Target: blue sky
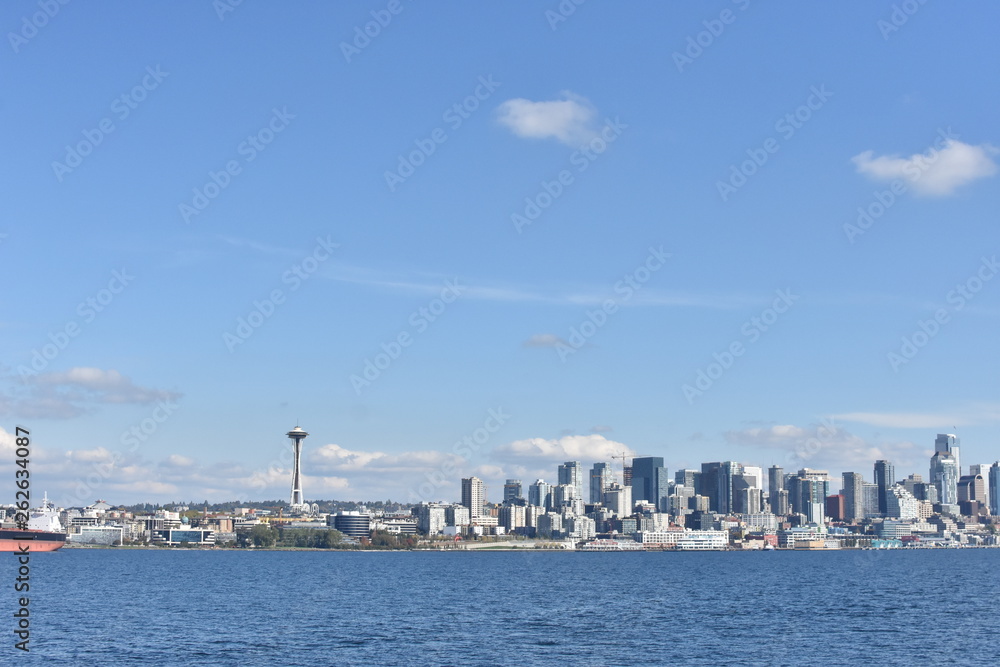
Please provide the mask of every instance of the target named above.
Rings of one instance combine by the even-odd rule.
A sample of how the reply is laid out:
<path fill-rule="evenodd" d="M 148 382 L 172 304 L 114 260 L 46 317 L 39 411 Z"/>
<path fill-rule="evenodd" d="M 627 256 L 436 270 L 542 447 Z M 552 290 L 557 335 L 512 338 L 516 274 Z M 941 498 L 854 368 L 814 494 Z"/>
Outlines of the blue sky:
<path fill-rule="evenodd" d="M 505 477 L 550 479 L 563 460 L 606 461 L 617 451 L 663 456 L 670 470 L 716 459 L 870 473 L 875 458 L 890 458 L 900 473 L 925 473 L 936 432 L 957 432 L 964 465 L 998 459 L 995 332 L 1000 314 L 997 272 L 997 89 L 982 77 L 1000 64 L 993 32 L 1000 10 L 984 2 L 956 9 L 935 3 L 777 6 L 750 1 L 692 5 L 584 3 L 564 18 L 558 4 L 244 2 L 233 8 L 207 2 L 87 5 L 10 2 L 0 7 L 3 134 L 2 314 L 1 470 L 12 468 L 14 425 L 32 430 L 35 489 L 68 503 L 286 498 L 289 486 L 286 431 L 299 422 L 305 429 L 306 498 L 456 500 L 461 477 L 477 473 L 497 501 Z"/>

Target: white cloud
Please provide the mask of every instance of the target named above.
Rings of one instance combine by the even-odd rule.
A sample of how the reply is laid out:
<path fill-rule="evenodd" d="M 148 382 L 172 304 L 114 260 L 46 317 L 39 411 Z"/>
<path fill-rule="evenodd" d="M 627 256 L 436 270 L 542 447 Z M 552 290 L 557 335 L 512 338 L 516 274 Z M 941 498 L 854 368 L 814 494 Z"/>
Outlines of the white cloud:
<path fill-rule="evenodd" d="M 519 440 L 495 448 L 491 454 L 495 460 L 514 462 L 530 462 L 536 464 L 540 461 L 559 462 L 578 460 L 582 462 L 611 461 L 612 454 L 620 455 L 624 452 L 628 456 L 635 452 L 625 444 L 610 440 L 599 434 L 569 435 L 556 439 L 534 438 Z"/>
<path fill-rule="evenodd" d="M 910 186 L 917 195 L 944 196 L 952 194 L 957 188 L 978 179 L 993 176 L 998 170 L 992 156 L 999 151 L 989 144 L 971 145 L 952 139 L 946 139 L 943 148 L 931 148 L 926 154 L 914 154 L 907 158 L 891 155 L 875 156 L 871 150 L 860 153 L 852 158 L 858 172 L 878 181 L 902 180 Z"/>
<path fill-rule="evenodd" d="M 538 139 L 554 138 L 563 143 L 575 147 L 593 138 L 596 134 L 594 123 L 596 116 L 596 110 L 587 99 L 564 90 L 561 100 L 535 102 L 522 98 L 507 100 L 498 107 L 498 121 L 510 129 L 517 137 Z"/>

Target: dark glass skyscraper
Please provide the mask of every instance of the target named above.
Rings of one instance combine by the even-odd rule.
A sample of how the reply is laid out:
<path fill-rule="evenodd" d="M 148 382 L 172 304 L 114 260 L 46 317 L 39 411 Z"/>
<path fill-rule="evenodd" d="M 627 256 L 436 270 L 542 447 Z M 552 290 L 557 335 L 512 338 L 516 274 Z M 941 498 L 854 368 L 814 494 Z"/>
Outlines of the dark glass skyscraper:
<path fill-rule="evenodd" d="M 875 483 L 878 489 L 878 512 L 884 516 L 887 514 L 888 504 L 888 496 L 889 490 L 895 483 L 894 469 L 892 464 L 886 460 L 877 460 L 874 466 L 874 471 Z"/>
<path fill-rule="evenodd" d="M 659 512 L 666 512 L 670 509 L 668 504 L 669 490 L 669 481 L 662 457 L 642 457 L 632 459 L 632 477 L 631 482 L 633 503 L 641 499 L 655 504 Z"/>

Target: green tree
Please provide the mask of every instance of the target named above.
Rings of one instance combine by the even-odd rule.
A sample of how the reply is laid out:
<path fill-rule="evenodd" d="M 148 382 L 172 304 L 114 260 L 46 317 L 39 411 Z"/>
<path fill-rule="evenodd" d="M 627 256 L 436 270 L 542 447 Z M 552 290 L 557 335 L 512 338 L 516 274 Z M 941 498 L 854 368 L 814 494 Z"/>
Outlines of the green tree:
<path fill-rule="evenodd" d="M 249 537 L 254 546 L 261 547 L 270 547 L 274 546 L 278 538 L 278 531 L 269 525 L 261 524 L 251 528 Z"/>

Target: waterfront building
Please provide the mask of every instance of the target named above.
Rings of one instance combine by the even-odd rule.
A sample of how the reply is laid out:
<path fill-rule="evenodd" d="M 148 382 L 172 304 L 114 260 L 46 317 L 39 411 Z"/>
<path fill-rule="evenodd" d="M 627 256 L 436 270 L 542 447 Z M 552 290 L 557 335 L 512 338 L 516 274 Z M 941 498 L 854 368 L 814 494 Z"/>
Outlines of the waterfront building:
<path fill-rule="evenodd" d="M 326 524 L 347 536 L 356 539 L 369 537 L 371 529 L 371 518 L 367 512 L 353 511 L 346 511 L 332 515 L 328 515 L 326 519 Z"/>
<path fill-rule="evenodd" d="M 67 542 L 83 544 L 100 545 L 110 546 L 122 544 L 124 536 L 124 530 L 123 526 L 117 525 L 94 525 L 90 526 L 80 526 L 74 529 L 71 528 L 67 536 Z"/>
<path fill-rule="evenodd" d="M 678 550 L 696 550 L 700 551 L 709 550 L 723 550 L 727 548 L 729 544 L 729 535 L 727 531 L 704 530 L 702 531 L 686 531 L 683 537 L 675 543 Z"/>
<path fill-rule="evenodd" d="M 485 514 L 484 509 L 486 491 L 484 482 L 476 476 L 468 478 L 461 479 L 462 497 L 461 504 L 469 509 L 470 517 L 474 519 Z"/>
<path fill-rule="evenodd" d="M 445 526 L 465 527 L 472 524 L 472 517 L 469 508 L 463 505 L 450 505 L 445 507 Z"/>
<path fill-rule="evenodd" d="M 563 520 L 561 515 L 553 512 L 549 512 L 538 516 L 536 534 L 539 537 L 550 537 L 556 539 L 562 537 L 563 525 Z"/>
<path fill-rule="evenodd" d="M 526 527 L 526 521 L 527 507 L 520 505 L 505 505 L 500 507 L 498 518 L 498 524 L 504 528 L 507 532 L 513 532 L 518 529 Z"/>
<path fill-rule="evenodd" d="M 428 535 L 436 535 L 442 532 L 446 525 L 445 506 L 439 503 L 429 503 L 425 502 L 418 505 L 414 508 L 416 514 L 418 530 Z"/>

